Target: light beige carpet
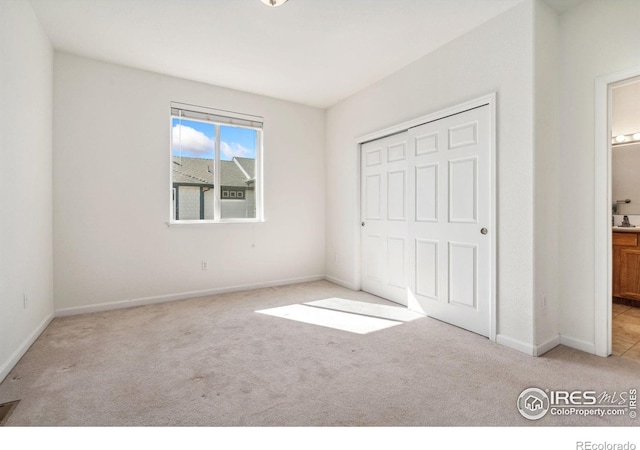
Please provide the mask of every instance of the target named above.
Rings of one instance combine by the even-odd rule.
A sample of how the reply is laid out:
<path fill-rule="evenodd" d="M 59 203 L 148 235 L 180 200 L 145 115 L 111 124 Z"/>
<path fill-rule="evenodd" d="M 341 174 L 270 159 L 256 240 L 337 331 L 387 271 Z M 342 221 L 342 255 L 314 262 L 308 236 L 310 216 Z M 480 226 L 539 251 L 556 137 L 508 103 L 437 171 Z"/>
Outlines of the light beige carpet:
<path fill-rule="evenodd" d="M 22 399 L 6 425 L 167 426 L 356 426 L 597 425 L 638 425 L 627 417 L 546 417 L 534 423 L 523 418 L 515 408 L 518 396 L 524 388 L 623 390 L 640 387 L 640 365 L 617 357 L 601 358 L 560 346 L 540 358 L 530 357 L 491 342 L 485 338 L 426 317 L 366 334 L 357 334 L 254 312 L 260 310 L 336 297 L 380 304 L 391 304 L 369 294 L 351 291 L 324 281 L 273 288 L 55 319 L 0 386 L 0 402 Z"/>

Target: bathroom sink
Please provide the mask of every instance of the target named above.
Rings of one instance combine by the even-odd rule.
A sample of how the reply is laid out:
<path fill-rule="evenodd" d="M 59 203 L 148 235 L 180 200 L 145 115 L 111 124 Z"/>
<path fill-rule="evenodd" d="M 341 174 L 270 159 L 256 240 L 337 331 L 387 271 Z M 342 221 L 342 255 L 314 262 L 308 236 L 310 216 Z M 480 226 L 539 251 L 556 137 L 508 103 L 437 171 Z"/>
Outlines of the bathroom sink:
<path fill-rule="evenodd" d="M 634 226 L 630 227 L 614 226 L 611 228 L 616 231 L 640 231 L 640 228 Z"/>

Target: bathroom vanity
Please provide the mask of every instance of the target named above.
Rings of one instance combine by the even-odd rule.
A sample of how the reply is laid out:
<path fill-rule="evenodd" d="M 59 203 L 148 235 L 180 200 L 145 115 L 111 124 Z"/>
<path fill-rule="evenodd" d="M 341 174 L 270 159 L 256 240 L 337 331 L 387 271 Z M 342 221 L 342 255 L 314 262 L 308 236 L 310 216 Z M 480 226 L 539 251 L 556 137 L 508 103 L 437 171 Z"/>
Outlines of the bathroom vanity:
<path fill-rule="evenodd" d="M 614 227 L 612 231 L 613 259 L 613 296 L 615 302 L 636 306 L 640 306 L 640 228 L 634 228 Z"/>

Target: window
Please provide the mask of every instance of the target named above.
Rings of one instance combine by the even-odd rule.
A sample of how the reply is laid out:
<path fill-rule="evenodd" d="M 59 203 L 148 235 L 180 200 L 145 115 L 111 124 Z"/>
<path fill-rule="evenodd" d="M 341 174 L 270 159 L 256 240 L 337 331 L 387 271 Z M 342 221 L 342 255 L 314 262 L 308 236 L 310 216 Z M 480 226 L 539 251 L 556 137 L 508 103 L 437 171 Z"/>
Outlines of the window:
<path fill-rule="evenodd" d="M 253 116 L 176 103 L 171 103 L 171 212 L 170 221 L 174 223 L 196 223 L 258 221 L 263 220 L 262 203 L 262 117 Z"/>
<path fill-rule="evenodd" d="M 223 187 L 222 190 L 222 198 L 225 199 L 229 198 L 238 199 L 244 199 L 244 191 L 242 190 L 236 190 L 230 189 Z"/>

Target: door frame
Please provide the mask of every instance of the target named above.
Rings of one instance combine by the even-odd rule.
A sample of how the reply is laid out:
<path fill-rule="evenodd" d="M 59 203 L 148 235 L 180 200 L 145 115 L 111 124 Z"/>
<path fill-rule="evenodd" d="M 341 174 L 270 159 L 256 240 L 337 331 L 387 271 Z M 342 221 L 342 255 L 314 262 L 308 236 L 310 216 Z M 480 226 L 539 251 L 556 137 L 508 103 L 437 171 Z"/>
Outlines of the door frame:
<path fill-rule="evenodd" d="M 441 119 L 483 106 L 488 106 L 490 113 L 490 130 L 491 135 L 490 156 L 490 169 L 491 187 L 489 203 L 491 208 L 489 229 L 494 230 L 490 252 L 491 261 L 489 339 L 495 342 L 497 333 L 497 254 L 498 242 L 497 195 L 497 125 L 496 117 L 497 101 L 497 92 L 492 92 L 486 95 L 415 118 L 356 138 L 358 198 L 359 213 L 355 229 L 357 233 L 357 243 L 356 274 L 358 274 L 358 289 L 361 289 L 363 273 L 362 266 L 362 244 L 361 240 L 362 202 L 361 173 L 362 169 L 361 152 L 362 144 L 405 131 L 411 128 Z"/>
<path fill-rule="evenodd" d="M 606 357 L 612 353 L 612 269 L 611 204 L 612 199 L 611 146 L 612 111 L 611 90 L 613 86 L 630 79 L 640 77 L 640 66 L 597 77 L 595 83 L 595 175 L 594 240 L 595 245 L 594 260 L 594 332 L 595 355 Z"/>

